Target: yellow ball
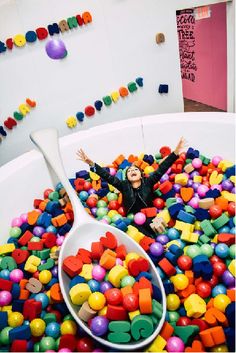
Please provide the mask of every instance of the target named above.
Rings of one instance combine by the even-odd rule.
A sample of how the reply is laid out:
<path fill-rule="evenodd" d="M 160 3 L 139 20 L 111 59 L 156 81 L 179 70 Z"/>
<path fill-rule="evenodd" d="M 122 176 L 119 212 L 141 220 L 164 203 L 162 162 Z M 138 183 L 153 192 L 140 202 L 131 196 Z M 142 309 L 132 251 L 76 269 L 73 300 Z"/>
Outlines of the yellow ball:
<path fill-rule="evenodd" d="M 107 306 L 105 306 L 100 310 L 98 312 L 98 316 L 106 316 L 107 310 Z"/>
<path fill-rule="evenodd" d="M 23 324 L 24 320 L 24 316 L 19 312 L 12 312 L 8 314 L 8 324 L 9 326 L 14 328 L 15 327 L 21 326 Z"/>
<path fill-rule="evenodd" d="M 174 285 L 174 287 L 178 290 L 183 290 L 188 287 L 189 284 L 189 280 L 187 276 L 183 274 L 178 274 L 174 276 L 170 279 Z"/>
<path fill-rule="evenodd" d="M 223 344 L 221 345 L 219 345 L 212 348 L 211 349 L 210 351 L 213 352 L 217 352 L 219 353 L 224 352 L 228 352 L 228 348 L 227 345 Z"/>
<path fill-rule="evenodd" d="M 43 284 L 47 284 L 51 281 L 52 277 L 52 275 L 50 271 L 48 270 L 44 270 L 40 272 L 39 275 L 39 281 Z"/>
<path fill-rule="evenodd" d="M 89 305 L 93 310 L 98 311 L 104 308 L 104 307 L 106 303 L 106 299 L 104 295 L 100 292 L 94 292 L 89 296 L 88 301 Z"/>
<path fill-rule="evenodd" d="M 75 322 L 71 320 L 65 320 L 61 325 L 61 335 L 63 335 L 70 334 L 75 335 L 77 331 L 77 326 Z"/>
<path fill-rule="evenodd" d="M 115 215 L 119 213 L 115 210 L 111 210 L 107 213 L 107 217 L 108 216 L 111 218 Z"/>
<path fill-rule="evenodd" d="M 223 294 L 219 294 L 214 298 L 213 302 L 213 306 L 218 309 L 222 312 L 225 312 L 226 307 L 231 303 L 231 302 L 230 298 L 227 295 Z"/>
<path fill-rule="evenodd" d="M 145 166 L 144 172 L 145 174 L 149 174 L 153 172 L 154 172 L 154 168 L 151 166 L 147 166 L 146 168 Z"/>
<path fill-rule="evenodd" d="M 167 310 L 172 311 L 174 311 L 178 309 L 180 305 L 180 301 L 179 297 L 175 294 L 169 294 L 167 297 Z"/>
<path fill-rule="evenodd" d="M 30 327 L 32 336 L 37 337 L 39 337 L 43 335 L 46 327 L 45 321 L 39 318 L 35 318 L 37 319 L 33 319 L 30 323 Z"/>
<path fill-rule="evenodd" d="M 50 249 L 50 253 L 53 253 L 57 251 L 58 247 L 59 246 L 54 246 Z"/>

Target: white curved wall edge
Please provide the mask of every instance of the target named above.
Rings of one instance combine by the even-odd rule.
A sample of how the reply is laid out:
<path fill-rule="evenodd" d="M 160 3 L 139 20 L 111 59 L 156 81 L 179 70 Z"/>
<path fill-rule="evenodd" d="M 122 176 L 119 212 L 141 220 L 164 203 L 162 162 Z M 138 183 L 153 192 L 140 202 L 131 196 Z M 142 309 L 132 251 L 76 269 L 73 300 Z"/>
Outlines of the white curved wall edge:
<path fill-rule="evenodd" d="M 142 152 L 150 154 L 158 152 L 159 148 L 164 145 L 168 145 L 173 148 L 182 135 L 188 140 L 189 146 L 199 149 L 201 153 L 208 157 L 212 157 L 217 154 L 221 155 L 224 159 L 235 160 L 235 120 L 236 114 L 224 113 L 179 113 L 175 114 L 163 114 L 125 120 L 98 126 L 90 129 L 77 132 L 60 138 L 60 146 L 63 163 L 68 177 L 74 177 L 75 172 L 81 169 L 88 169 L 85 164 L 76 160 L 75 152 L 81 146 L 94 161 L 106 163 L 110 163 L 120 154 L 127 156 L 132 153 L 138 155 Z M 32 150 L 6 164 L 0 168 L 0 193 L 2 202 L 0 204 L 0 227 L 1 243 L 7 241 L 11 219 L 33 209 L 33 200 L 37 198 L 43 198 L 43 191 L 47 188 L 53 187 L 54 181 L 40 152 Z"/>

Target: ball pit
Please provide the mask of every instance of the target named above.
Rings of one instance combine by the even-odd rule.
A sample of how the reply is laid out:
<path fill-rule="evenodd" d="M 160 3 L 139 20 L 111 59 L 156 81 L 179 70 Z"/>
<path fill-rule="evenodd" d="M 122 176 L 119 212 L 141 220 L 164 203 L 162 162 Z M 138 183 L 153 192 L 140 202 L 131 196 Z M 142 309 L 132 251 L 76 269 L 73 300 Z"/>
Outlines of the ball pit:
<path fill-rule="evenodd" d="M 189 232 L 175 228 L 182 222 L 186 225 L 188 223 L 174 218 L 175 224 L 169 224 L 166 234 L 158 235 L 154 243 L 160 244 L 165 247 L 165 252 L 160 255 L 151 254 L 152 259 L 158 267 L 163 279 L 167 296 L 175 295 L 182 300 L 180 304 L 172 298 L 172 306 L 168 310 L 165 323 L 162 330 L 151 346 L 147 350 L 151 352 L 165 350 L 174 352 L 187 347 L 193 351 L 221 351 L 234 350 L 233 344 L 234 330 L 234 304 L 235 248 L 234 241 L 232 237 L 235 232 L 234 214 L 235 210 L 235 205 L 233 201 L 221 199 L 220 207 L 222 212 L 212 216 L 209 209 L 209 218 L 197 219 L 194 223 L 194 230 L 190 232 L 191 236 L 198 236 L 198 240 L 195 242 L 188 238 Z M 35 308 L 46 306 L 38 318 L 30 317 L 24 321 L 23 326 L 30 326 L 30 332 L 25 330 L 25 351 L 67 350 L 90 351 L 100 351 L 98 347 L 76 324 L 61 301 L 57 285 L 56 257 L 58 248 L 63 242 L 65 234 L 57 232 L 61 227 L 49 224 L 47 228 L 43 227 L 47 232 L 56 234 L 56 244 L 49 239 L 50 246 L 46 248 L 50 256 L 41 259 L 40 266 L 44 266 L 42 270 L 27 275 L 20 263 L 16 267 L 11 263 L 1 270 L 0 280 L 11 281 L 13 288 L 11 292 L 8 288 L 2 289 L 4 306 L 8 306 L 8 301 L 13 302 L 17 313 L 21 311 L 15 302 L 18 295 L 26 295 L 27 289 L 21 287 L 22 279 L 18 283 L 13 273 L 14 282 L 10 277 L 11 273 L 18 269 L 24 272 L 24 280 L 32 277 L 37 280 L 43 271 L 54 273 L 50 282 L 44 284 L 43 297 L 37 297 L 37 292 L 29 295 L 34 298 Z M 40 230 L 33 231 L 34 226 L 28 223 L 29 215 L 32 211 L 32 206 L 28 206 L 29 213 L 25 208 L 13 214 L 12 228 L 8 237 L 12 240 L 8 245 L 17 243 L 23 233 L 27 232 L 24 227 L 28 228 L 33 235 L 30 242 L 40 245 L 40 241 L 35 241 L 34 237 L 41 239 Z M 1 345 L 9 349 L 14 344 L 13 336 L 17 327 L 12 328 L 4 319 L 6 310 L 1 310 L 1 322 L 6 323 L 1 327 L 0 336 Z M 175 267 L 176 273 L 170 275 L 164 272 L 165 268 L 161 262 L 165 257 L 171 264 L 175 255 L 172 244 L 183 250 L 182 254 L 177 256 Z M 194 215 L 199 208 L 199 201 L 204 200 L 205 196 L 201 192 L 201 195 L 194 195 L 190 201 L 182 203 L 188 214 Z M 228 196 L 225 191 L 235 194 L 229 183 L 222 184 L 227 178 L 222 180 L 219 184 L 205 185 L 209 190 L 219 190 L 221 195 L 214 197 L 214 203 L 217 198 Z M 181 274 L 186 275 L 186 271 L 190 282 L 187 288 L 191 291 L 187 294 L 185 289 L 176 289 L 171 278 Z M 224 156 L 223 152 L 221 156 L 217 156 L 211 159 L 212 164 L 211 169 L 218 167 Z M 21 245 L 21 251 L 17 256 L 26 256 L 27 250 L 32 256 L 34 252 L 43 250 L 28 250 L 27 245 Z M 50 330 L 51 322 L 57 322 L 60 326 L 60 337 L 53 337 L 56 328 Z M 167 209 L 165 199 L 163 205 L 158 202 L 157 213 Z M 203 256 L 204 266 L 200 271 L 197 263 L 199 256 Z M 49 258 L 53 258 L 54 264 L 50 269 L 45 268 Z M 174 188 L 177 194 L 176 199 L 180 200 L 180 189 L 186 185 Z M 198 184 L 210 182 L 205 174 L 200 182 L 192 182 Z M 131 225 L 136 226 L 129 215 L 127 223 L 127 228 Z M 44 197 L 35 193 L 31 198 L 31 203 L 37 196 L 43 201 Z M 189 188 L 194 177 L 199 176 L 195 174 L 188 179 Z M 113 226 L 117 226 L 118 218 L 110 221 Z M 219 291 L 213 298 L 212 291 L 217 287 Z M 193 194 L 196 194 L 200 185 L 195 185 Z M 109 287 L 109 282 L 105 280 L 101 285 Z M 35 341 L 36 332 L 40 333 L 39 339 Z M 145 244 L 147 253 L 152 247 Z M 227 169 L 219 172 L 225 176 Z M 189 319 L 181 322 L 180 319 L 185 317 Z M 214 344 L 208 343 L 211 336 Z M 13 252 L 9 251 L 5 256 L 6 258 Z M 20 316 L 12 320 L 17 323 Z M 223 324 L 221 320 L 225 320 L 226 317 L 228 322 Z M 51 189 L 51 183 L 49 179 L 47 184 Z M 204 148 L 200 148 L 202 153 L 206 153 Z M 68 214 L 69 219 L 68 224 L 73 224 Z M 8 216 L 8 226 L 12 223 Z M 135 237 L 134 233 L 130 232 L 129 236 Z M 159 199 L 163 199 L 163 195 L 158 195 Z M 211 289 L 211 295 L 205 297 Z M 112 166 L 112 173 L 117 169 Z M 205 305 L 198 298 L 203 298 Z M 23 303 L 30 299 L 23 298 Z M 171 260 L 167 255 L 171 252 Z M 223 249 L 217 245 L 223 244 Z M 219 152 L 215 147 L 215 153 Z M 195 294 L 199 297 L 191 297 Z M 50 298 L 48 303 L 46 296 Z M 199 238 L 204 239 L 203 243 Z M 31 288 L 35 288 L 33 283 Z M 46 336 L 41 339 L 41 335 Z M 46 190 L 41 188 L 37 190 Z"/>

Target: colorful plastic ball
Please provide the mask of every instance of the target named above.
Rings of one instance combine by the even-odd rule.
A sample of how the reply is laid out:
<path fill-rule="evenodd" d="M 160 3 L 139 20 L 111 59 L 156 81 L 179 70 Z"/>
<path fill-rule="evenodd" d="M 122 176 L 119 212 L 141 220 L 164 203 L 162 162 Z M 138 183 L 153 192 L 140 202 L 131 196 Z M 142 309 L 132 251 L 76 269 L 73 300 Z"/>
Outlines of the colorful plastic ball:
<path fill-rule="evenodd" d="M 86 191 L 82 191 L 79 193 L 79 197 L 81 201 L 86 201 L 88 199 L 89 195 Z"/>
<path fill-rule="evenodd" d="M 118 198 L 118 195 L 116 193 L 112 192 L 108 192 L 108 194 L 106 196 L 109 202 L 115 200 L 119 199 Z"/>
<path fill-rule="evenodd" d="M 21 326 L 23 324 L 24 320 L 24 315 L 23 317 L 22 313 L 18 312 L 12 312 L 8 314 L 8 325 L 13 328 L 16 327 Z"/>
<path fill-rule="evenodd" d="M 46 232 L 51 232 L 56 234 L 57 232 L 57 228 L 52 225 L 51 225 L 46 228 Z"/>
<path fill-rule="evenodd" d="M 72 320 L 65 320 L 61 325 L 61 334 L 64 335 L 68 334 L 75 335 L 77 331 L 77 327 L 76 323 Z"/>
<path fill-rule="evenodd" d="M 26 223 L 28 219 L 28 214 L 26 213 L 21 214 L 20 216 L 22 223 Z"/>
<path fill-rule="evenodd" d="M 168 322 L 169 321 L 171 323 L 176 323 L 180 317 L 179 313 L 176 311 L 167 311 Z"/>
<path fill-rule="evenodd" d="M 225 190 L 231 192 L 231 191 L 234 186 L 234 184 L 228 179 L 224 180 L 223 180 L 221 185 L 223 190 Z"/>
<path fill-rule="evenodd" d="M 126 276 L 122 278 L 121 283 L 121 287 L 124 287 L 129 286 L 133 287 L 133 286 L 135 282 L 135 278 L 132 276 Z"/>
<path fill-rule="evenodd" d="M 22 233 L 21 228 L 20 228 L 16 226 L 14 227 L 13 227 L 10 229 L 9 236 L 14 238 L 18 238 Z"/>
<path fill-rule="evenodd" d="M 179 297 L 175 294 L 171 294 L 167 295 L 167 310 L 172 311 L 174 311 L 178 309 L 180 305 L 180 301 Z"/>
<path fill-rule="evenodd" d="M 9 305 L 11 303 L 12 299 L 12 295 L 9 291 L 3 290 L 4 291 L 0 291 L 0 307 Z"/>
<path fill-rule="evenodd" d="M 47 326 L 45 332 L 46 336 L 49 336 L 54 338 L 58 338 L 60 335 L 60 324 L 59 324 L 56 322 L 50 322 Z"/>
<path fill-rule="evenodd" d="M 100 208 L 102 207 L 103 208 L 107 207 L 107 203 L 103 200 L 99 200 L 97 203 L 97 207 Z"/>
<path fill-rule="evenodd" d="M 146 219 L 145 213 L 144 215 L 142 212 L 139 212 L 135 214 L 134 218 L 134 222 L 138 225 L 143 225 L 145 223 Z"/>
<path fill-rule="evenodd" d="M 191 325 L 191 320 L 190 318 L 186 316 L 183 316 L 179 318 L 176 323 L 177 326 L 187 326 Z"/>
<path fill-rule="evenodd" d="M 227 295 L 223 294 L 219 294 L 214 298 L 213 302 L 213 306 L 223 312 L 225 312 L 226 307 L 231 303 L 231 301 L 229 297 Z"/>
<path fill-rule="evenodd" d="M 227 288 L 234 287 L 235 285 L 235 278 L 229 270 L 226 270 L 223 274 L 221 279 L 224 284 L 225 284 Z"/>
<path fill-rule="evenodd" d="M 180 233 L 177 229 L 173 228 L 169 228 L 171 229 L 168 229 L 167 235 L 169 239 L 170 240 L 174 240 L 180 238 Z"/>
<path fill-rule="evenodd" d="M 167 351 L 171 353 L 174 352 L 184 352 L 185 347 L 184 343 L 180 338 L 176 336 L 171 336 L 173 337 L 168 338 L 166 346 Z"/>
<path fill-rule="evenodd" d="M 214 251 L 213 247 L 209 244 L 203 244 L 201 247 L 201 252 L 202 254 L 207 256 L 208 258 L 212 256 L 214 252 Z"/>
<path fill-rule="evenodd" d="M 44 352 L 48 350 L 55 350 L 56 346 L 55 341 L 53 337 L 42 337 L 41 341 L 40 339 L 39 347 L 41 352 Z"/>
<path fill-rule="evenodd" d="M 118 211 L 119 214 L 123 217 L 127 216 L 126 215 L 126 212 L 124 207 L 122 206 L 120 206 L 117 211 Z"/>
<path fill-rule="evenodd" d="M 10 277 L 10 271 L 6 269 L 2 270 L 0 272 L 0 278 L 8 280 Z"/>
<path fill-rule="evenodd" d="M 218 233 L 230 233 L 230 227 L 228 226 L 224 226 L 218 229 Z"/>
<path fill-rule="evenodd" d="M 204 196 L 205 198 L 206 193 L 209 189 L 207 186 L 202 184 L 203 185 L 201 185 L 197 188 L 197 192 L 199 196 L 203 198 Z"/>
<path fill-rule="evenodd" d="M 88 285 L 89 285 L 91 291 L 93 292 L 100 291 L 100 284 L 97 280 L 93 279 L 92 279 L 88 281 Z"/>
<path fill-rule="evenodd" d="M 37 337 L 39 337 L 43 335 L 45 331 L 46 325 L 45 321 L 39 318 L 35 318 L 37 319 L 33 319 L 30 323 L 30 327 L 32 336 Z"/>
<path fill-rule="evenodd" d="M 48 306 L 49 302 L 49 300 L 48 296 L 44 293 L 39 293 L 33 298 L 37 301 L 38 301 L 42 303 L 42 308 L 44 309 Z"/>
<path fill-rule="evenodd" d="M 233 216 L 231 217 L 235 216 L 235 202 L 230 202 L 228 205 L 227 210 L 229 214 L 229 216 Z"/>
<path fill-rule="evenodd" d="M 19 269 L 16 269 L 12 270 L 9 277 L 12 282 L 17 283 L 18 283 L 23 279 L 24 275 L 23 271 Z"/>
<path fill-rule="evenodd" d="M 65 237 L 63 236 L 59 236 L 56 241 L 57 246 L 61 246 L 63 244 Z"/>
<path fill-rule="evenodd" d="M 111 288 L 104 293 L 107 303 L 111 305 L 118 305 L 122 303 L 123 296 L 122 295 L 121 291 L 117 288 Z"/>
<path fill-rule="evenodd" d="M 212 162 L 215 167 L 217 167 L 220 162 L 223 158 L 219 156 L 215 156 L 212 158 Z"/>
<path fill-rule="evenodd" d="M 183 274 L 178 274 L 172 277 L 171 278 L 172 283 L 173 283 L 175 288 L 178 290 L 183 290 L 188 287 L 189 281 L 188 277 Z"/>
<path fill-rule="evenodd" d="M 118 214 L 115 214 L 112 218 L 112 222 L 114 223 L 120 219 L 122 219 L 122 216 L 121 215 L 117 213 Z"/>
<path fill-rule="evenodd" d="M 167 235 L 163 234 L 159 235 L 156 237 L 156 242 L 158 242 L 162 244 L 163 245 L 167 244 L 169 241 L 169 239 Z"/>
<path fill-rule="evenodd" d="M 97 208 L 96 215 L 97 217 L 101 218 L 105 216 L 106 214 L 107 216 L 108 210 L 106 207 L 99 207 L 101 208 Z"/>
<path fill-rule="evenodd" d="M 196 209 L 199 207 L 199 199 L 197 197 L 193 197 L 187 204 L 193 208 Z"/>
<path fill-rule="evenodd" d="M 111 200 L 108 205 L 108 208 L 111 210 L 118 210 L 120 206 L 119 202 L 116 200 Z"/>
<path fill-rule="evenodd" d="M 123 262 L 120 258 L 116 258 L 116 265 L 120 265 L 123 266 Z"/>
<path fill-rule="evenodd" d="M 100 289 L 101 293 L 105 293 L 108 289 L 113 288 L 112 284 L 110 282 L 106 281 L 102 282 L 100 285 Z"/>
<path fill-rule="evenodd" d="M 211 218 L 215 219 L 221 216 L 223 211 L 222 212 L 222 208 L 218 205 L 214 204 L 216 205 L 212 205 L 209 209 L 209 213 L 211 217 Z"/>
<path fill-rule="evenodd" d="M 128 293 L 130 294 L 126 294 L 123 298 L 123 306 L 127 311 L 131 312 L 137 310 L 139 306 L 139 300 L 137 295 L 133 293 Z"/>
<path fill-rule="evenodd" d="M 212 289 L 210 284 L 207 282 L 203 282 L 205 281 L 198 283 L 196 287 L 196 292 L 200 297 L 205 298 L 209 297 L 211 294 Z"/>
<path fill-rule="evenodd" d="M 83 190 L 88 191 L 92 188 L 92 186 L 91 182 L 87 181 L 85 181 L 85 183 L 83 185 Z"/>
<path fill-rule="evenodd" d="M 52 273 L 48 270 L 44 270 L 40 272 L 39 275 L 39 281 L 43 284 L 47 284 L 51 281 L 52 277 Z"/>
<path fill-rule="evenodd" d="M 77 351 L 80 352 L 92 352 L 94 347 L 94 344 L 92 338 L 88 337 L 82 337 L 84 338 L 80 338 L 77 343 Z"/>
<path fill-rule="evenodd" d="M 132 223 L 134 219 L 134 214 L 132 213 L 131 213 L 127 215 L 127 217 Z"/>
<path fill-rule="evenodd" d="M 14 227 L 20 227 L 21 226 L 23 222 L 21 217 L 17 217 L 13 219 L 11 223 L 11 226 Z"/>
<path fill-rule="evenodd" d="M 106 274 L 106 270 L 101 266 L 99 265 L 95 265 L 92 270 L 92 275 L 93 279 L 97 280 L 98 281 L 102 281 L 104 278 Z"/>
<path fill-rule="evenodd" d="M 213 263 L 212 267 L 213 267 L 214 274 L 219 277 L 223 275 L 223 274 L 226 270 L 227 268 L 225 264 L 226 263 L 224 263 L 220 261 Z"/>
<path fill-rule="evenodd" d="M 187 249 L 186 254 L 193 259 L 195 257 L 199 255 L 201 255 L 201 250 L 199 246 L 195 245 L 190 245 Z"/>
<path fill-rule="evenodd" d="M 192 166 L 197 169 L 201 168 L 202 164 L 202 160 L 199 158 L 194 158 L 192 161 Z"/>
<path fill-rule="evenodd" d="M 222 243 L 220 243 L 216 245 L 215 250 L 215 254 L 221 258 L 226 258 L 229 254 L 229 248 L 226 244 Z"/>
<path fill-rule="evenodd" d="M 180 269 L 184 271 L 189 270 L 192 268 L 192 258 L 190 256 L 184 255 L 182 255 L 177 259 L 177 263 Z"/>
<path fill-rule="evenodd" d="M 97 204 L 98 200 L 94 197 L 89 197 L 86 202 L 87 206 L 91 207 L 89 208 L 94 208 Z"/>
<path fill-rule="evenodd" d="M 73 352 L 68 348 L 62 348 L 58 350 L 58 352 L 65 353 L 67 353 L 68 351 L 68 353 L 71 352 Z"/>
<path fill-rule="evenodd" d="M 219 284 L 215 286 L 212 290 L 212 296 L 214 299 L 217 295 L 222 294 L 226 294 L 227 292 L 227 291 L 226 287 L 222 284 Z"/>
<path fill-rule="evenodd" d="M 95 292 L 91 294 L 90 295 L 88 299 L 89 306 L 94 310 L 96 311 L 100 310 L 105 306 L 106 302 L 106 298 L 103 293 L 99 292 Z"/>
<path fill-rule="evenodd" d="M 102 336 L 106 334 L 108 330 L 109 320 L 104 316 L 96 316 L 91 320 L 91 324 L 90 328 L 93 334 L 97 336 Z"/>
<path fill-rule="evenodd" d="M 60 39 L 50 39 L 46 44 L 45 48 L 46 52 L 49 57 L 50 58 L 55 60 L 59 59 L 63 59 L 67 54 L 67 51 L 64 42 Z"/>
<path fill-rule="evenodd" d="M 33 234 L 38 237 L 41 237 L 45 232 L 45 228 L 44 228 L 40 226 L 35 226 L 33 229 Z"/>
<path fill-rule="evenodd" d="M 233 260 L 235 258 L 236 252 L 236 244 L 234 244 L 230 246 L 229 251 L 229 255 Z"/>
<path fill-rule="evenodd" d="M 9 326 L 5 327 L 0 331 L 0 342 L 2 346 L 6 346 L 10 343 L 9 332 L 10 331 L 12 330 L 12 327 L 7 327 Z"/>
<path fill-rule="evenodd" d="M 155 208 L 156 207 L 159 211 L 159 209 L 163 209 L 165 204 L 164 200 L 160 198 L 157 198 L 153 200 L 153 204 Z"/>
<path fill-rule="evenodd" d="M 162 244 L 158 242 L 155 242 L 151 244 L 149 249 L 150 253 L 154 256 L 157 256 L 158 257 L 162 255 L 164 251 L 164 248 Z"/>

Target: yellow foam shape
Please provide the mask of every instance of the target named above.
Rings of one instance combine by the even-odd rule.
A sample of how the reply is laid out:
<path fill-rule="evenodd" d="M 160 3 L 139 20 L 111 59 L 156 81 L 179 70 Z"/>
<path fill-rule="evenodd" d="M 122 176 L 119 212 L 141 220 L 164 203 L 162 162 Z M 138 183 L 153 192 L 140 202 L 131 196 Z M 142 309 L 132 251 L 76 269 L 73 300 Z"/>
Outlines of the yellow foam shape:
<path fill-rule="evenodd" d="M 200 223 L 202 222 L 198 221 L 195 221 L 194 226 L 194 230 L 201 230 L 201 224 Z"/>
<path fill-rule="evenodd" d="M 0 255 L 3 255 L 11 253 L 15 250 L 15 244 L 11 243 L 13 244 L 8 244 L 0 245 Z"/>
<path fill-rule="evenodd" d="M 158 335 L 148 348 L 147 347 L 146 352 L 163 352 L 163 350 L 165 347 L 167 342 L 164 338 L 159 335 Z"/>
<path fill-rule="evenodd" d="M 209 179 L 209 181 L 210 185 L 214 185 L 219 184 L 222 182 L 223 178 L 223 174 L 218 174 L 218 172 L 217 171 L 213 171 Z"/>
<path fill-rule="evenodd" d="M 218 242 L 218 235 L 217 233 L 211 241 L 212 242 L 217 244 Z"/>
<path fill-rule="evenodd" d="M 134 318 L 135 317 L 137 316 L 140 315 L 140 311 L 138 310 L 131 312 L 128 313 L 130 320 L 131 322 Z"/>
<path fill-rule="evenodd" d="M 173 244 L 178 246 L 179 248 L 180 246 L 180 245 L 178 241 L 179 240 L 173 240 L 169 242 L 164 246 L 168 249 L 172 244 L 173 246 Z"/>
<path fill-rule="evenodd" d="M 129 235 L 138 233 L 138 229 L 135 227 L 131 225 L 129 225 L 126 233 Z"/>
<path fill-rule="evenodd" d="M 107 310 L 107 306 L 105 306 L 100 310 L 98 312 L 98 316 L 106 316 Z"/>
<path fill-rule="evenodd" d="M 18 108 L 21 114 L 24 116 L 28 113 L 30 112 L 30 110 L 29 106 L 23 103 L 24 104 L 21 104 Z"/>
<path fill-rule="evenodd" d="M 115 104 L 118 100 L 120 96 L 118 91 L 115 91 L 111 93 L 111 97 L 114 103 L 115 101 Z"/>
<path fill-rule="evenodd" d="M 236 176 L 235 175 L 231 175 L 233 176 L 229 176 L 231 177 L 229 178 L 231 182 L 235 184 L 236 182 Z"/>
<path fill-rule="evenodd" d="M 40 265 L 41 261 L 42 260 L 38 257 L 33 255 L 31 255 L 27 260 L 24 267 L 24 270 L 29 272 L 31 273 L 35 273 L 37 271 L 37 267 Z"/>
<path fill-rule="evenodd" d="M 183 186 L 185 186 L 186 185 L 188 181 L 188 176 L 187 178 L 186 174 L 182 173 L 178 174 L 175 176 L 175 183 L 177 183 Z"/>
<path fill-rule="evenodd" d="M 140 243 L 140 242 L 144 237 L 145 235 L 144 234 L 140 232 L 135 232 L 137 233 L 131 233 L 130 232 L 129 237 L 131 237 L 135 242 Z"/>
<path fill-rule="evenodd" d="M 88 284 L 84 283 L 79 283 L 71 288 L 69 292 L 70 297 L 73 304 L 77 305 L 81 305 L 87 300 L 91 293 L 92 293 Z"/>
<path fill-rule="evenodd" d="M 225 190 L 221 192 L 221 195 L 230 202 L 236 202 L 236 195 Z"/>
<path fill-rule="evenodd" d="M 168 211 L 169 210 L 163 210 L 159 213 L 158 213 L 156 217 L 159 218 L 163 218 L 163 219 L 167 224 L 171 219 L 170 215 Z"/>
<path fill-rule="evenodd" d="M 228 269 L 235 278 L 236 276 L 236 260 L 235 259 L 231 261 L 228 267 Z"/>
<path fill-rule="evenodd" d="M 108 279 L 112 284 L 115 287 L 120 287 L 120 283 L 123 277 L 127 276 L 128 274 L 128 270 L 124 268 L 124 267 L 120 265 L 116 265 L 110 270 L 108 275 Z"/>
<path fill-rule="evenodd" d="M 206 305 L 205 301 L 198 295 L 196 294 L 192 294 L 185 300 L 184 305 L 185 309 L 187 312 L 187 316 L 190 317 L 198 318 L 202 316 L 206 311 Z"/>
<path fill-rule="evenodd" d="M 196 175 L 195 175 L 193 179 L 193 181 L 197 183 L 201 183 L 202 181 L 202 176 L 198 175 L 200 176 Z"/>
<path fill-rule="evenodd" d="M 100 176 L 94 172 L 90 171 L 89 174 L 91 179 L 96 181 L 100 179 Z"/>
<path fill-rule="evenodd" d="M 198 234 L 194 233 L 184 230 L 182 233 L 180 239 L 181 237 L 181 241 L 182 240 L 193 243 L 197 243 L 199 236 Z"/>
<path fill-rule="evenodd" d="M 110 210 L 107 215 L 109 215 L 107 216 L 111 218 L 115 215 L 118 214 L 118 211 L 114 210 Z"/>
<path fill-rule="evenodd" d="M 178 230 L 193 232 L 194 230 L 194 225 L 192 224 L 187 223 L 180 221 L 177 220 L 174 227 L 175 228 Z"/>
<path fill-rule="evenodd" d="M 3 312 L 8 312 L 9 315 L 12 311 L 12 305 L 7 305 L 9 306 L 3 306 L 2 309 Z"/>
<path fill-rule="evenodd" d="M 77 126 L 77 119 L 73 116 L 71 116 L 67 118 L 66 123 L 69 128 L 73 128 Z"/>
<path fill-rule="evenodd" d="M 140 153 L 139 157 L 138 155 L 138 160 L 143 160 L 145 153 Z"/>
<path fill-rule="evenodd" d="M 13 37 L 13 41 L 16 46 L 21 47 L 25 45 L 26 44 L 26 40 L 25 36 L 21 34 L 18 34 Z"/>
<path fill-rule="evenodd" d="M 91 264 L 84 264 L 82 268 L 82 270 L 79 274 L 79 275 L 87 280 L 88 280 L 92 279 L 92 273 L 93 265 Z"/>
<path fill-rule="evenodd" d="M 231 161 L 225 160 L 221 160 L 219 164 L 218 163 L 218 168 L 221 168 L 224 173 L 226 169 L 234 165 L 233 164 Z"/>
<path fill-rule="evenodd" d="M 113 192 L 115 189 L 115 187 L 109 184 L 108 185 L 109 191 Z"/>

